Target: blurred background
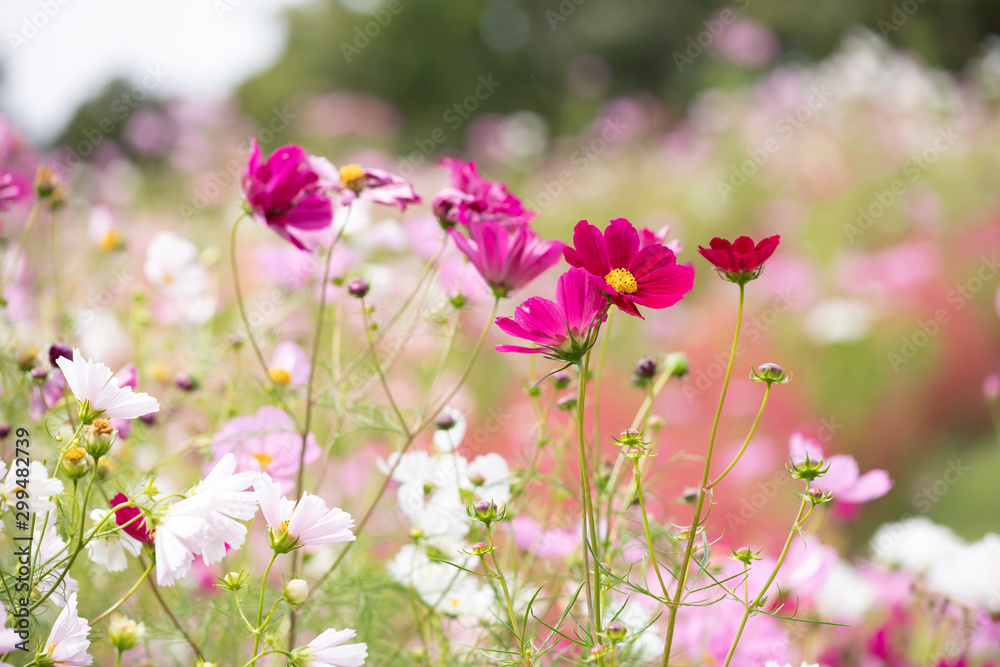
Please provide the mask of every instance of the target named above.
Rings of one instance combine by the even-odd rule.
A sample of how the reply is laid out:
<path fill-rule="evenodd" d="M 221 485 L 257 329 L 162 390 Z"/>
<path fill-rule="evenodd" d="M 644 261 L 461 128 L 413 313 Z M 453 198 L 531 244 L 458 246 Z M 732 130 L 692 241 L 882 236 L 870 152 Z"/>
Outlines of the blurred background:
<path fill-rule="evenodd" d="M 125 239 L 144 228 L 174 229 L 204 247 L 225 247 L 225 235 L 239 205 L 238 176 L 252 135 L 267 153 L 294 141 L 336 162 L 385 167 L 412 179 L 427 202 L 447 181 L 438 159 L 449 154 L 476 159 L 486 177 L 504 181 L 536 211 L 540 233 L 568 241 L 575 221 L 623 217 L 656 230 L 667 224 L 698 272 L 695 291 L 684 302 L 641 323 L 618 318 L 608 355 L 609 387 L 626 387 L 639 356 L 683 349 L 693 361 L 687 381 L 666 391 L 657 409 L 667 420 L 663 440 L 672 448 L 701 452 L 735 316 L 735 288 L 717 279 L 695 251 L 715 236 L 782 234 L 781 248 L 749 292 L 744 334 L 724 437 L 737 446 L 758 405 L 757 387 L 744 378 L 751 365 L 774 360 L 796 375 L 775 394 L 754 456 L 737 477 L 745 492 L 722 511 L 733 513 L 781 467 L 792 432 L 818 437 L 830 453 L 851 453 L 865 469 L 888 468 L 896 487 L 859 516 L 847 507 L 837 520 L 852 522 L 844 547 L 861 545 L 879 522 L 923 513 L 973 539 L 998 526 L 1000 451 L 991 421 L 997 390 L 983 380 L 1000 369 L 1000 197 L 995 176 L 1000 165 L 1000 3 L 984 0 L 817 0 L 807 3 L 755 0 L 716 3 L 639 0 L 468 0 L 430 3 L 411 0 L 173 0 L 4 0 L 0 13 L 0 107 L 10 121 L 1 131 L 4 165 L 11 170 L 43 153 L 74 182 L 66 233 L 84 229 L 94 201 L 111 210 Z M 517 394 L 526 367 L 493 354 L 476 395 L 484 406 L 506 385 Z M 604 405 L 608 425 L 628 419 L 642 394 L 614 390 Z M 660 500 L 671 503 L 698 466 L 661 472 Z M 555 273 L 535 290 L 550 293 Z"/>

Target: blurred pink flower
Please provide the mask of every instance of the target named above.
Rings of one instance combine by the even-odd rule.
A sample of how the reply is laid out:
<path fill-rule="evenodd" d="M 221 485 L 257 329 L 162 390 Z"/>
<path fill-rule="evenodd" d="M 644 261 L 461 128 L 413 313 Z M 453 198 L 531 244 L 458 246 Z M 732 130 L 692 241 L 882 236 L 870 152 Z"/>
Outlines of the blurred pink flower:
<path fill-rule="evenodd" d="M 275 384 L 301 386 L 307 382 L 310 372 L 310 361 L 300 346 L 292 341 L 282 341 L 274 349 L 267 371 L 269 377 Z"/>
<path fill-rule="evenodd" d="M 523 550 L 527 551 L 541 558 L 565 558 L 577 550 L 581 542 L 581 533 L 578 526 L 574 528 L 566 529 L 555 528 L 543 529 L 540 523 L 528 516 L 520 515 L 511 520 L 511 527 L 516 545 Z"/>
<path fill-rule="evenodd" d="M 356 199 L 360 198 L 384 205 L 397 206 L 401 211 L 405 211 L 408 204 L 421 203 L 421 198 L 415 192 L 411 183 L 402 177 L 384 170 L 375 168 L 363 168 L 356 164 L 347 164 L 338 169 L 325 158 L 310 157 L 309 161 L 320 177 L 320 184 L 323 189 L 339 193 L 341 205 L 348 206 Z"/>
<path fill-rule="evenodd" d="M 497 221 L 470 223 L 468 227 L 469 237 L 464 236 L 458 229 L 449 229 L 448 233 L 457 246 L 473 264 L 497 297 L 504 297 L 526 285 L 547 269 L 558 263 L 565 244 L 555 240 L 543 240 L 526 225 L 509 228 Z"/>
<path fill-rule="evenodd" d="M 807 456 L 814 461 L 823 460 L 830 466 L 825 475 L 816 479 L 812 486 L 832 493 L 835 501 L 840 503 L 859 504 L 884 496 L 894 485 L 886 470 L 876 469 L 860 474 L 858 463 L 851 455 L 837 455 L 827 458 L 823 456 L 822 444 L 815 440 L 795 432 L 790 441 L 790 454 L 793 461 L 800 464 Z"/>
<path fill-rule="evenodd" d="M 445 158 L 441 164 L 450 170 L 450 186 L 435 196 L 432 202 L 432 209 L 439 220 L 446 225 L 460 224 L 465 225 L 475 222 L 499 222 L 505 225 L 519 225 L 526 224 L 537 214 L 524 208 L 522 201 L 509 192 L 503 183 L 485 180 L 478 173 L 475 161 L 464 162 L 456 158 Z"/>
<path fill-rule="evenodd" d="M 708 20 L 724 23 L 722 31 L 711 46 L 712 53 L 717 57 L 739 65 L 761 66 L 771 62 L 778 53 L 780 45 L 774 33 L 764 24 L 738 16 L 734 20 L 724 21 L 725 12 L 732 14 L 732 10 L 724 10 L 715 14 Z"/>
<path fill-rule="evenodd" d="M 242 185 L 250 214 L 261 224 L 270 228 L 297 247 L 311 250 L 297 232 L 319 230 L 330 226 L 333 219 L 332 203 L 327 197 L 320 184 L 320 178 L 303 148 L 293 145 L 285 146 L 277 150 L 263 163 L 257 140 L 253 139 L 249 159 L 242 177 Z"/>
<path fill-rule="evenodd" d="M 250 471 L 267 473 L 276 481 L 281 483 L 284 492 L 291 491 L 298 471 L 302 438 L 290 416 L 280 409 L 272 406 L 262 406 L 254 416 L 237 417 L 229 420 L 212 438 L 213 461 L 206 466 L 206 474 L 227 454 L 233 454 L 236 459 L 236 468 L 238 472 Z M 304 463 L 310 464 L 318 460 L 321 452 L 312 433 L 307 437 Z"/>

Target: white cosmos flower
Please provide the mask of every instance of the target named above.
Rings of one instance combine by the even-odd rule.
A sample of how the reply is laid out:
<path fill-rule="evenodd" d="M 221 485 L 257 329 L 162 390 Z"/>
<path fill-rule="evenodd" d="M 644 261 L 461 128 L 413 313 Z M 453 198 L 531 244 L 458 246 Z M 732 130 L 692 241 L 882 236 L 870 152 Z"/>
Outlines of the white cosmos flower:
<path fill-rule="evenodd" d="M 207 269 L 197 261 L 198 249 L 192 242 L 168 231 L 161 231 L 154 236 L 147 249 L 147 256 L 143 268 L 148 279 L 165 295 L 172 298 L 189 298 L 201 295 L 207 286 Z"/>
<path fill-rule="evenodd" d="M 356 633 L 353 629 L 335 630 L 329 628 L 304 647 L 297 649 L 294 653 L 305 660 L 299 663 L 313 667 L 361 667 L 367 657 L 367 643 L 345 644 L 346 641 L 355 637 Z"/>
<path fill-rule="evenodd" d="M 13 652 L 17 648 L 17 644 L 21 641 L 20 637 L 14 629 L 4 627 L 7 620 L 7 616 L 5 608 L 2 602 L 0 602 L 0 653 L 4 654 Z M 9 663 L 0 662 L 0 667 L 11 667 Z"/>
<path fill-rule="evenodd" d="M 496 595 L 490 587 L 482 584 L 478 578 L 447 563 L 431 560 L 424 550 L 413 544 L 406 544 L 386 566 L 391 579 L 400 584 L 413 589 L 425 603 L 442 613 L 451 616 L 484 619 L 492 617 L 491 609 L 496 601 Z M 473 556 L 456 558 L 455 563 L 464 567 L 474 567 Z"/>
<path fill-rule="evenodd" d="M 905 521 L 885 524 L 878 529 L 870 540 L 870 549 L 873 559 L 888 565 L 898 567 L 916 575 L 924 574 L 937 563 L 950 561 L 964 546 L 964 542 L 948 528 L 934 523 L 925 517 L 919 516 Z"/>
<path fill-rule="evenodd" d="M 90 559 L 95 563 L 105 566 L 109 572 L 117 572 L 125 570 L 128 565 L 126 552 L 135 557 L 139 555 L 142 547 L 140 542 L 128 535 L 123 531 L 119 530 L 104 537 L 89 540 L 86 545 Z M 94 509 L 90 514 L 92 520 L 99 524 L 111 510 L 100 509 Z M 106 532 L 117 525 L 115 521 L 109 520 L 102 525 L 101 532 Z"/>
<path fill-rule="evenodd" d="M 77 597 L 74 592 L 69 598 L 54 624 L 45 645 L 45 656 L 55 664 L 76 667 L 93 664 L 93 657 L 87 653 L 90 643 L 88 638 L 90 627 L 86 619 L 79 617 L 77 609 Z"/>
<path fill-rule="evenodd" d="M 244 522 L 255 516 L 257 509 L 257 495 L 247 490 L 260 477 L 258 472 L 246 472 L 235 474 L 236 460 L 232 453 L 226 453 L 205 479 L 190 490 L 187 497 L 171 506 L 156 526 L 154 542 L 156 556 L 157 582 L 164 586 L 170 586 L 179 578 L 187 574 L 196 555 L 201 555 L 207 565 L 220 561 L 226 555 L 226 545 L 235 550 L 243 545 L 247 530 Z"/>
<path fill-rule="evenodd" d="M 56 508 L 55 504 L 50 500 L 51 496 L 60 494 L 64 489 L 63 481 L 55 478 L 49 478 L 46 467 L 41 461 L 35 460 L 30 463 L 27 477 L 18 476 L 16 467 L 5 473 L 5 464 L 0 461 L 0 479 L 4 480 L 0 488 L 0 512 L 9 507 L 14 506 L 18 498 L 18 489 L 27 489 L 29 508 L 34 513 L 39 514 L 51 511 Z M 17 482 L 30 480 L 23 486 Z M 0 529 L 4 525 L 0 521 Z"/>
<path fill-rule="evenodd" d="M 452 557 L 465 546 L 464 537 L 469 533 L 471 521 L 458 489 L 453 486 L 442 488 L 430 494 L 425 493 L 424 486 L 417 482 L 409 482 L 400 486 L 397 492 L 397 499 L 401 510 L 415 527 L 419 529 L 423 538 L 429 546 L 434 546 L 447 556 Z"/>
<path fill-rule="evenodd" d="M 508 464 L 502 455 L 495 453 L 490 453 L 478 457 L 469 464 L 466 473 L 471 489 L 476 499 L 506 504 L 510 499 L 511 495 L 510 484 L 510 472 Z"/>
<path fill-rule="evenodd" d="M 263 475 L 254 485 L 261 510 L 276 539 L 283 534 L 288 536 L 287 546 L 305 546 L 353 541 L 355 537 L 351 531 L 353 520 L 349 514 L 338 508 L 328 509 L 323 499 L 307 492 L 297 502 L 281 496 L 281 483 L 271 481 L 269 476 Z"/>
<path fill-rule="evenodd" d="M 433 434 L 432 439 L 435 446 L 440 452 L 450 452 L 455 450 L 464 439 L 467 427 L 467 423 L 463 414 L 450 406 L 446 406 L 442 411 L 441 415 L 449 417 L 454 421 L 454 425 L 447 429 L 437 429 Z"/>
<path fill-rule="evenodd" d="M 927 584 L 929 588 L 947 597 L 954 602 L 968 607 L 985 609 L 994 615 L 1000 612 L 1000 536 L 990 532 L 977 542 L 962 546 L 948 557 L 940 559 L 932 565 L 927 574 Z"/>
<path fill-rule="evenodd" d="M 159 405 L 156 399 L 144 393 L 133 393 L 131 386 L 120 387 L 111 370 L 104 364 L 85 359 L 78 349 L 74 349 L 73 360 L 61 356 L 57 361 L 71 390 L 81 405 L 87 405 L 91 417 L 100 416 L 106 418 L 133 419 L 159 410 Z"/>

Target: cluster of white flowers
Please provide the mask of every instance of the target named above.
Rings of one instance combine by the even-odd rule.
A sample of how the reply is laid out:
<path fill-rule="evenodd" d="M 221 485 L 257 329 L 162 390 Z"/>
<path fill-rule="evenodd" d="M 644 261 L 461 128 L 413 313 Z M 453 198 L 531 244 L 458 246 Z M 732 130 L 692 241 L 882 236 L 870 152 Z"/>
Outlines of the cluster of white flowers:
<path fill-rule="evenodd" d="M 198 249 L 192 242 L 168 231 L 162 231 L 155 235 L 148 246 L 146 259 L 143 268 L 147 278 L 165 299 L 159 312 L 161 319 L 169 323 L 176 322 L 198 325 L 208 320 L 215 312 L 218 296 L 211 286 L 207 268 L 198 258 Z"/>
<path fill-rule="evenodd" d="M 477 559 L 469 554 L 468 536 L 473 522 L 466 509 L 471 502 L 490 501 L 501 507 L 511 498 L 509 465 L 501 455 L 494 453 L 485 454 L 470 461 L 456 451 L 464 438 L 467 426 L 464 416 L 453 408 L 446 408 L 433 436 L 434 452 L 414 451 L 379 462 L 380 469 L 400 484 L 397 493 L 398 507 L 410 525 L 414 543 L 405 545 L 388 564 L 388 571 L 393 580 L 414 590 L 425 603 L 441 613 L 470 623 L 494 618 L 497 600 L 496 592 L 482 579 L 450 564 L 473 569 Z"/>
<path fill-rule="evenodd" d="M 930 592 L 939 594 L 960 605 L 976 609 L 984 609 L 993 614 L 1000 614 L 1000 536 L 990 533 L 974 543 L 968 543 L 946 527 L 935 524 L 925 517 L 917 517 L 904 521 L 882 525 L 872 538 L 870 545 L 874 559 L 887 565 L 900 568 L 919 578 Z"/>

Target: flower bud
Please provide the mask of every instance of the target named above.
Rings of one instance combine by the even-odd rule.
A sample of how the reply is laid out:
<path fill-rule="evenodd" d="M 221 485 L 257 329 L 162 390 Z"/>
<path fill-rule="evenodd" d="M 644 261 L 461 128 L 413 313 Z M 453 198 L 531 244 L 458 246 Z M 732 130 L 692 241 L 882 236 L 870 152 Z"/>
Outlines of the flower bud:
<path fill-rule="evenodd" d="M 806 494 L 806 498 L 814 505 L 825 503 L 832 501 L 834 496 L 833 496 L 832 492 L 813 487 L 810 487 Z"/>
<path fill-rule="evenodd" d="M 435 420 L 435 424 L 438 429 L 447 431 L 453 428 L 456 423 L 454 417 L 446 412 L 442 412 Z"/>
<path fill-rule="evenodd" d="M 682 492 L 681 499 L 683 502 L 688 504 L 693 503 L 697 500 L 699 493 L 699 489 L 695 487 L 689 487 Z"/>
<path fill-rule="evenodd" d="M 654 359 L 646 357 L 642 359 L 636 364 L 634 372 L 637 379 L 641 381 L 651 379 L 657 374 L 658 368 L 658 364 Z"/>
<path fill-rule="evenodd" d="M 501 505 L 500 509 L 493 501 L 477 501 L 469 505 L 467 509 L 467 514 L 475 520 L 483 522 L 488 527 L 493 521 L 500 521 L 504 519 L 506 515 L 506 507 Z"/>
<path fill-rule="evenodd" d="M 223 577 L 218 577 L 221 583 L 215 586 L 234 592 L 238 591 L 245 587 L 250 577 L 249 573 L 242 570 L 239 572 L 231 571 Z"/>
<path fill-rule="evenodd" d="M 348 285 L 347 288 L 348 293 L 352 296 L 359 299 L 365 297 L 370 290 L 370 286 L 368 282 L 361 277 L 353 279 Z"/>
<path fill-rule="evenodd" d="M 156 423 L 156 413 L 148 413 L 139 417 L 139 420 L 146 424 L 151 426 Z"/>
<path fill-rule="evenodd" d="M 776 382 L 782 384 L 786 383 L 791 380 L 791 374 L 785 372 L 783 368 L 776 364 L 772 363 L 766 363 L 761 365 L 751 373 L 751 379 L 758 382 L 763 381 L 769 384 Z"/>
<path fill-rule="evenodd" d="M 116 613 L 109 622 L 108 637 L 113 646 L 120 652 L 123 653 L 137 646 L 143 639 L 145 635 L 145 627 L 143 623 L 137 623 L 133 620 L 122 616 Z"/>
<path fill-rule="evenodd" d="M 54 170 L 45 166 L 39 166 L 36 171 L 34 182 L 34 188 L 37 195 L 40 199 L 46 199 L 53 195 L 56 189 L 59 185 L 60 181 Z"/>
<path fill-rule="evenodd" d="M 412 540 L 416 541 L 421 539 L 424 535 L 423 531 L 420 527 L 416 526 L 412 526 L 409 531 L 409 536 Z"/>
<path fill-rule="evenodd" d="M 297 606 L 303 604 L 309 596 L 308 584 L 303 579 L 292 579 L 284 585 L 283 593 L 284 597 L 289 604 Z"/>
<path fill-rule="evenodd" d="M 56 367 L 57 365 L 57 360 L 62 357 L 72 360 L 74 352 L 72 348 L 67 345 L 59 343 L 53 343 L 48 350 L 48 356 L 51 366 Z"/>
<path fill-rule="evenodd" d="M 626 637 L 628 633 L 627 628 L 620 621 L 611 621 L 606 628 L 606 636 L 613 641 L 620 641 Z"/>
<path fill-rule="evenodd" d="M 198 380 L 186 372 L 180 370 L 174 377 L 174 382 L 175 386 L 184 391 L 188 392 L 195 391 L 199 386 Z"/>
<path fill-rule="evenodd" d="M 12 428 L 8 422 L 0 422 L 0 439 L 5 438 L 10 434 Z"/>
<path fill-rule="evenodd" d="M 608 655 L 610 648 L 609 646 L 601 645 L 597 645 L 590 648 L 589 655 L 585 660 L 587 662 L 596 662 L 601 660 Z"/>
<path fill-rule="evenodd" d="M 49 370 L 41 367 L 32 368 L 29 374 L 33 379 L 42 381 L 48 378 Z"/>
<path fill-rule="evenodd" d="M 84 428 L 83 433 L 84 445 L 87 453 L 89 454 L 96 460 L 108 453 L 117 438 L 117 430 L 112 427 L 107 419 L 96 419 L 88 426 Z"/>
<path fill-rule="evenodd" d="M 479 541 L 481 542 L 474 543 L 471 547 L 471 554 L 478 556 L 482 556 L 490 552 L 490 547 L 487 542 Z"/>
<path fill-rule="evenodd" d="M 89 462 L 86 451 L 83 447 L 75 446 L 66 452 L 63 458 L 62 466 L 67 476 L 74 480 L 84 476 L 87 472 L 89 468 Z"/>
<path fill-rule="evenodd" d="M 25 372 L 29 372 L 36 367 L 38 361 L 39 351 L 38 347 L 31 347 L 21 350 L 18 354 L 17 359 L 17 363 L 20 369 Z"/>
<path fill-rule="evenodd" d="M 671 377 L 681 378 L 687 374 L 689 370 L 689 362 L 687 356 L 682 352 L 676 352 L 665 355 L 663 366 L 664 372 L 668 372 Z"/>
<path fill-rule="evenodd" d="M 829 469 L 829 465 L 824 466 L 824 461 L 821 459 L 814 461 L 807 456 L 803 461 L 797 463 L 793 461 L 788 470 L 792 477 L 799 480 L 810 482 L 826 474 Z"/>
<path fill-rule="evenodd" d="M 569 373 L 562 371 L 552 375 L 550 379 L 551 382 L 556 389 L 562 389 L 568 387 L 571 381 L 571 377 Z"/>
<path fill-rule="evenodd" d="M 731 550 L 729 557 L 734 560 L 741 562 L 748 566 L 752 565 L 754 561 L 762 560 L 764 558 L 759 555 L 762 550 L 754 552 L 748 547 L 743 547 Z"/>
<path fill-rule="evenodd" d="M 567 411 L 574 409 L 577 404 L 577 398 L 574 394 L 569 394 L 557 400 L 556 405 L 557 409 Z"/>

